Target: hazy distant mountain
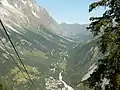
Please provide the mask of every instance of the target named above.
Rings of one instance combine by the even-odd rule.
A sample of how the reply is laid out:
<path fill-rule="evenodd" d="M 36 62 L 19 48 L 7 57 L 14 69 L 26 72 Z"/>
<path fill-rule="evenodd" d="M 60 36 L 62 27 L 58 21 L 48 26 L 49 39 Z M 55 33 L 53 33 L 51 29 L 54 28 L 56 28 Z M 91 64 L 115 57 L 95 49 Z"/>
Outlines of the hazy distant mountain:
<path fill-rule="evenodd" d="M 65 34 L 69 36 L 76 36 L 76 35 L 81 33 L 85 31 L 86 31 L 86 26 L 87 28 L 88 24 L 76 24 L 78 23 L 73 24 L 61 23 L 60 26 L 61 26 L 63 30 L 63 34 Z M 65 32 L 67 33 L 64 33 Z"/>
<path fill-rule="evenodd" d="M 60 26 L 62 29 L 62 35 L 67 36 L 65 37 L 70 37 L 76 40 L 76 41 L 80 41 L 89 40 L 93 37 L 92 36 L 89 30 L 88 32 L 86 28 L 88 25 L 89 24 L 76 24 L 78 23 L 73 24 L 61 23 Z"/>

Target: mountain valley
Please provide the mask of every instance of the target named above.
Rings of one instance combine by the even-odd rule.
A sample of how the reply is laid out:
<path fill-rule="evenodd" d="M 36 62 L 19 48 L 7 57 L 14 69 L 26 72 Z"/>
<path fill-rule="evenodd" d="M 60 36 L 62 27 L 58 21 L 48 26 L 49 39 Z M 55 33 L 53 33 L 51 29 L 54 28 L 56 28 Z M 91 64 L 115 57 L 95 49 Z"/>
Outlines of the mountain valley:
<path fill-rule="evenodd" d="M 101 54 L 98 51 L 97 43 L 97 39 L 94 39 L 89 31 L 85 30 L 88 25 L 89 24 L 70 24 L 64 23 L 58 24 L 48 13 L 45 8 L 44 8 L 40 6 L 33 0 L 0 0 L 0 19 L 2 20 L 3 24 L 15 47 L 20 57 L 23 62 L 25 67 L 29 74 L 29 77 L 25 71 L 23 65 L 19 60 L 12 46 L 10 41 L 5 32 L 1 24 L 0 27 L 0 67 L 1 83 L 5 84 L 13 90 L 68 90 L 83 90 L 84 86 L 78 83 L 83 79 L 83 78 L 86 73 L 90 71 L 87 70 L 93 65 L 94 65 L 99 58 Z M 36 88 L 33 87 L 30 82 L 30 78 L 34 83 Z"/>

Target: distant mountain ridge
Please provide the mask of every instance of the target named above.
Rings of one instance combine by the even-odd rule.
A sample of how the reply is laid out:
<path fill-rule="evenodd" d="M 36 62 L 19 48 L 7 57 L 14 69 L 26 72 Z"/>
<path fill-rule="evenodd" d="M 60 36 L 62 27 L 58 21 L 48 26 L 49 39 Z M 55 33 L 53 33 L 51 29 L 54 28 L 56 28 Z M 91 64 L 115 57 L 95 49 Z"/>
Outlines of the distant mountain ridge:
<path fill-rule="evenodd" d="M 60 25 L 63 29 L 63 31 L 64 29 L 63 34 L 65 30 L 67 35 L 75 36 L 80 33 L 84 33 L 82 32 L 86 31 L 86 26 L 87 28 L 88 24 L 84 24 L 72 23 L 74 24 L 61 23 Z"/>
<path fill-rule="evenodd" d="M 91 33 L 89 33 L 91 32 L 87 30 L 87 26 L 90 24 L 84 24 L 72 23 L 74 24 L 61 23 L 60 26 L 62 29 L 61 31 L 63 36 L 65 36 L 73 39 L 77 42 L 82 42 L 90 40 L 93 38 Z"/>

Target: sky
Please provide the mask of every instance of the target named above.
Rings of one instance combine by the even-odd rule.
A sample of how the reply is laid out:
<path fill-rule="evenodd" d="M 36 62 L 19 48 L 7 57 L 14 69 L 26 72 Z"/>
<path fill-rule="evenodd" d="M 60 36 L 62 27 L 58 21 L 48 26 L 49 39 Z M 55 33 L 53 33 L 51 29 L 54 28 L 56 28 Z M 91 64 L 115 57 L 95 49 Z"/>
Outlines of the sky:
<path fill-rule="evenodd" d="M 48 11 L 48 12 L 53 18 L 54 19 L 59 23 L 74 23 L 85 24 L 89 23 L 89 17 L 92 16 L 97 16 L 102 14 L 104 10 L 103 8 L 101 9 L 95 10 L 94 12 L 90 13 L 89 14 L 88 10 L 90 3 L 91 3 L 96 0 L 36 0 L 37 3 Z"/>

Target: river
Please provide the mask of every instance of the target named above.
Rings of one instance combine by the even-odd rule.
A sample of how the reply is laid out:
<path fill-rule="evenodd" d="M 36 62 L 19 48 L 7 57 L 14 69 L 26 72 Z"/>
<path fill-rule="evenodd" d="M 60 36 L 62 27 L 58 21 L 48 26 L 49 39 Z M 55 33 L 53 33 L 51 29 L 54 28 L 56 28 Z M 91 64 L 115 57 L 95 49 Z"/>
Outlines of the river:
<path fill-rule="evenodd" d="M 63 81 L 61 71 L 59 74 L 59 79 L 64 85 L 66 87 L 61 90 L 74 90 L 71 86 L 67 85 L 66 82 Z"/>

